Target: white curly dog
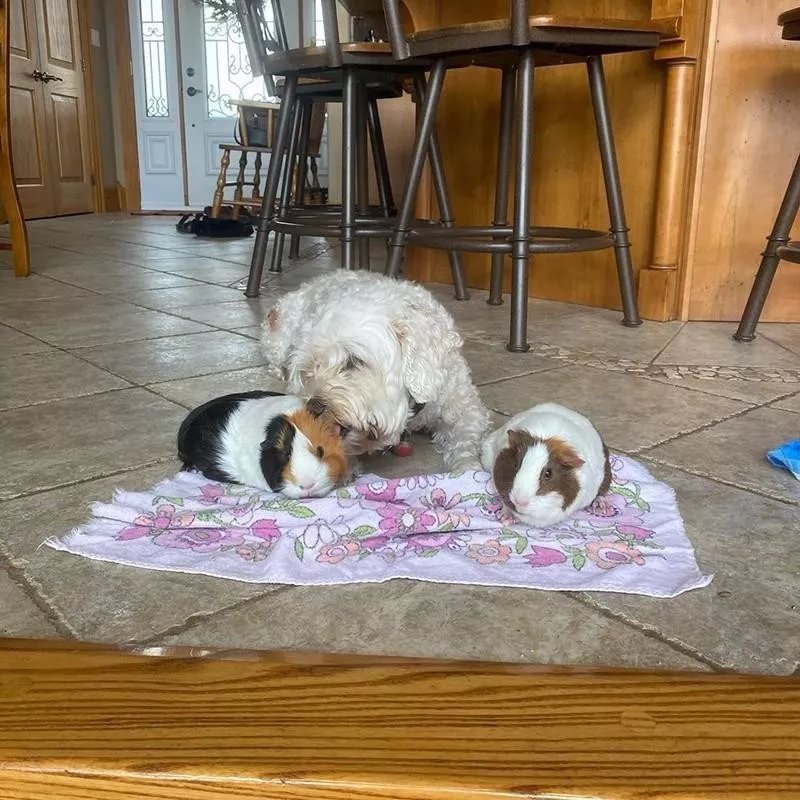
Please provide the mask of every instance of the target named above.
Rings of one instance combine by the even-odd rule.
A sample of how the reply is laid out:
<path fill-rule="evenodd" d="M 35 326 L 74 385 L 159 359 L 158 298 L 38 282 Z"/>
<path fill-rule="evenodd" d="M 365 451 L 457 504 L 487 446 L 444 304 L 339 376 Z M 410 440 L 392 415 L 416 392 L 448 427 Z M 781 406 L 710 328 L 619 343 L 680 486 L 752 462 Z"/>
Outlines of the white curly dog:
<path fill-rule="evenodd" d="M 350 454 L 357 455 L 378 451 L 398 444 L 404 431 L 429 430 L 447 468 L 455 472 L 479 466 L 479 450 L 489 422 L 489 414 L 472 382 L 469 368 L 461 352 L 462 340 L 445 308 L 424 287 L 369 272 L 339 270 L 312 280 L 284 296 L 268 314 L 263 325 L 263 346 L 271 371 L 285 379 L 288 392 L 298 394 L 338 423 Z"/>

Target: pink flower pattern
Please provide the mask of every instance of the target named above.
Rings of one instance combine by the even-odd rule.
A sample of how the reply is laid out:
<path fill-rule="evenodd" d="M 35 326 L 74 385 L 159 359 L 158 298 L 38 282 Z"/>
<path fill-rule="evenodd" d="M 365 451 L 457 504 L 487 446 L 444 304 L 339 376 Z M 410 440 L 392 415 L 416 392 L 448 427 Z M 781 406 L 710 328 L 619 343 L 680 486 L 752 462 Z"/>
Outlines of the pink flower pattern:
<path fill-rule="evenodd" d="M 593 570 L 603 571 L 645 565 L 648 553 L 643 547 L 659 547 L 645 521 L 648 505 L 641 500 L 637 483 L 629 479 L 614 482 L 613 492 L 596 500 L 592 507 L 549 531 L 535 532 L 517 524 L 494 491 L 489 474 L 477 472 L 473 479 L 486 491 L 468 494 L 453 490 L 447 475 L 428 475 L 393 480 L 370 475 L 353 485 L 339 490 L 332 499 L 341 512 L 324 518 L 315 513 L 312 501 L 295 501 L 229 484 L 204 483 L 186 498 L 157 497 L 152 511 L 135 515 L 114 537 L 120 542 L 149 541 L 158 548 L 233 558 L 253 564 L 267 560 L 275 548 L 288 539 L 298 559 L 333 567 L 349 559 L 378 558 L 388 563 L 402 559 L 431 558 L 446 552 L 487 570 L 519 565 L 534 569 Z M 626 464 L 615 456 L 613 463 L 615 476 Z M 366 517 L 373 520 L 372 525 L 363 524 Z M 290 527 L 293 534 L 282 537 Z"/>

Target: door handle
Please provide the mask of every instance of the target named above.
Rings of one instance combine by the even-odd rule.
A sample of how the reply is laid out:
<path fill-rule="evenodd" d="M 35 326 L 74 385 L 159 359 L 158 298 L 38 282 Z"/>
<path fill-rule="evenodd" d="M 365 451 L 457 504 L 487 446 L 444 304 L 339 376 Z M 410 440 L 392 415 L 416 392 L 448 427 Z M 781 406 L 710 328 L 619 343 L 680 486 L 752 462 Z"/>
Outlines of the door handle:
<path fill-rule="evenodd" d="M 64 80 L 62 78 L 48 73 L 46 71 L 42 71 L 38 69 L 34 69 L 31 74 L 31 77 L 35 80 L 46 83 L 54 81 L 61 82 Z"/>
<path fill-rule="evenodd" d="M 186 90 L 187 95 L 191 97 L 192 97 L 200 93 L 202 91 L 196 88 L 197 87 L 189 86 Z"/>

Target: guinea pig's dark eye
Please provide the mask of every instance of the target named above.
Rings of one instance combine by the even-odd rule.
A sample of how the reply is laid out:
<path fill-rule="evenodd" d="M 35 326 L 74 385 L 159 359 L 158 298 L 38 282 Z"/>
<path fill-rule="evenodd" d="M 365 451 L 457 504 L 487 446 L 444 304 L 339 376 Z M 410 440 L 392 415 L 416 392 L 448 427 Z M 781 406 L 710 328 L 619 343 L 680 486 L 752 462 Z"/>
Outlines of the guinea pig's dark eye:
<path fill-rule="evenodd" d="M 552 478 L 552 471 L 550 468 L 546 468 L 543 472 L 543 479 L 548 480 Z"/>
<path fill-rule="evenodd" d="M 322 446 L 318 446 L 316 449 L 316 453 L 317 457 L 322 458 L 324 457 L 324 452 L 325 452 Z"/>

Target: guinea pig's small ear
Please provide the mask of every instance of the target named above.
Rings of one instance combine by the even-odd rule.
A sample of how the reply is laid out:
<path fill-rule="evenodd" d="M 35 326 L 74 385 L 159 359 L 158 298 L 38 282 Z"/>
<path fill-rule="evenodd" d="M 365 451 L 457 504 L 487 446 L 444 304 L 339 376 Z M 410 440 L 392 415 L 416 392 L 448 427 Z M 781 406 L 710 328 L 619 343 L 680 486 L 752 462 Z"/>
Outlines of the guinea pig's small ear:
<path fill-rule="evenodd" d="M 508 443 L 513 448 L 523 448 L 527 447 L 531 439 L 530 434 L 525 431 L 512 429 L 507 430 Z"/>
<path fill-rule="evenodd" d="M 291 458 L 295 429 L 286 416 L 281 415 L 272 419 L 267 427 L 265 438 L 262 442 L 261 449 L 260 465 L 266 481 L 274 491 L 278 491 L 284 483 L 283 473 Z"/>
<path fill-rule="evenodd" d="M 566 469 L 577 469 L 583 466 L 585 462 L 571 446 L 565 442 L 558 439 L 552 439 L 548 441 L 548 446 L 552 458 L 559 464 Z"/>

